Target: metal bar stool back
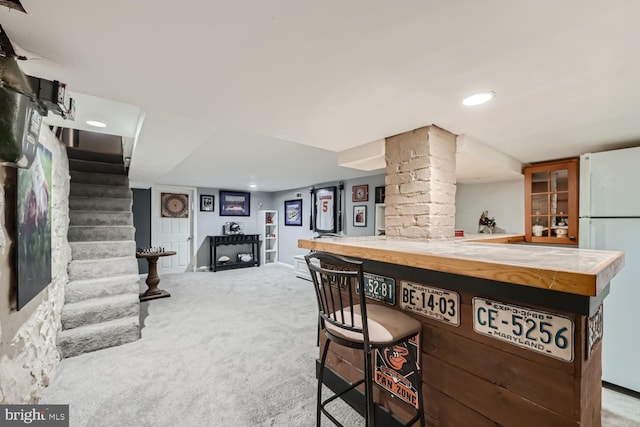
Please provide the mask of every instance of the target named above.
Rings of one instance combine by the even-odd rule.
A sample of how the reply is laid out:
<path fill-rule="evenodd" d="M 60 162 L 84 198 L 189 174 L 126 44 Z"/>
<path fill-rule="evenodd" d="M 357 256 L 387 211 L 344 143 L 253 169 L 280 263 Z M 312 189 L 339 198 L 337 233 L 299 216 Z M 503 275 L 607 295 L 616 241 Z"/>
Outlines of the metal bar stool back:
<path fill-rule="evenodd" d="M 375 426 L 375 406 L 373 398 L 373 362 L 374 350 L 396 345 L 418 334 L 421 329 L 421 322 L 405 314 L 379 304 L 371 304 L 367 305 L 363 288 L 364 281 L 363 262 L 325 253 L 316 252 L 305 256 L 315 289 L 318 306 L 320 327 L 327 339 L 322 354 L 318 376 L 317 407 L 317 426 L 321 424 L 321 414 L 325 414 L 335 425 L 342 426 L 326 409 L 326 405 L 364 383 L 365 415 L 366 426 Z M 342 346 L 363 350 L 364 364 L 364 377 L 352 384 L 346 389 L 322 401 L 322 389 L 327 353 L 332 342 Z M 419 379 L 418 407 L 415 416 L 404 425 L 412 425 L 419 420 L 424 427 L 424 411 L 422 400 L 421 383 Z M 420 363 L 416 363 L 417 377 L 421 377 Z"/>

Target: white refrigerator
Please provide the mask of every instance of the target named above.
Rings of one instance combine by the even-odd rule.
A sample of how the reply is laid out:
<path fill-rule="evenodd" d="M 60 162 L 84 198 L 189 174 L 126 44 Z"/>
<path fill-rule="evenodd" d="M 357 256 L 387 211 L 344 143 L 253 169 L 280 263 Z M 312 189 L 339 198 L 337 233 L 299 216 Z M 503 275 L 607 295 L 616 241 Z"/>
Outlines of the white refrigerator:
<path fill-rule="evenodd" d="M 610 291 L 604 302 L 603 369 L 602 380 L 640 393 L 640 147 L 605 152 L 585 154 L 580 158 L 580 205 L 579 248 L 623 251 L 625 255 L 625 265 L 611 282 Z"/>

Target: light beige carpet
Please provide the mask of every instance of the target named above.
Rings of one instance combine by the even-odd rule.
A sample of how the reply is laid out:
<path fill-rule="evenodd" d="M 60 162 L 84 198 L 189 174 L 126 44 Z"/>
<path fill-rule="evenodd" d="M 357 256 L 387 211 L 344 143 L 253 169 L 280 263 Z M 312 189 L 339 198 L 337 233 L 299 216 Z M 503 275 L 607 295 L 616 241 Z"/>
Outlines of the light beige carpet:
<path fill-rule="evenodd" d="M 265 426 L 300 427 L 315 425 L 315 402 L 316 386 L 314 364 L 319 352 L 316 346 L 316 303 L 311 282 L 295 278 L 292 269 L 279 265 L 215 272 L 197 272 L 162 276 L 159 287 L 170 292 L 172 296 L 141 304 L 143 322 L 142 339 L 132 343 L 63 360 L 56 375 L 40 402 L 70 404 L 71 427 L 127 426 L 170 426 L 191 427 L 218 426 L 241 427 Z M 603 427 L 640 426 L 627 413 L 636 409 L 640 412 L 640 403 L 634 399 L 624 401 L 624 406 L 605 392 Z M 348 426 L 363 426 L 362 418 L 346 405 L 338 401 L 337 415 Z M 141 290 L 147 289 L 141 280 Z"/>

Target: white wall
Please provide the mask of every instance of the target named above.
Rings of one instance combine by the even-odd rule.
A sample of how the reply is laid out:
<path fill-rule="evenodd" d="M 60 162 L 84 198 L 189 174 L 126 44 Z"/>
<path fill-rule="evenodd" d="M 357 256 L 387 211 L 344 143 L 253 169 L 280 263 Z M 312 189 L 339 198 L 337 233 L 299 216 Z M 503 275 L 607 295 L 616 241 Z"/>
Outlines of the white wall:
<path fill-rule="evenodd" d="M 490 217 L 494 217 L 496 221 L 496 232 L 515 233 L 524 233 L 524 179 L 478 184 L 457 184 L 456 197 L 456 230 L 461 228 L 468 234 L 478 232 L 478 222 L 483 211 L 488 210 Z"/>

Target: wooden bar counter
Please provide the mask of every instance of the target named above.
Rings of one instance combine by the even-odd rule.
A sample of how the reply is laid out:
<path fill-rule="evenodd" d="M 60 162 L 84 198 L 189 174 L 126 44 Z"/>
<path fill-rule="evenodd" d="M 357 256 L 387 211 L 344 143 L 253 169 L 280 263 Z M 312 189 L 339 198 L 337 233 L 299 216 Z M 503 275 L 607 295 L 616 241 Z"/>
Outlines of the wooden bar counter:
<path fill-rule="evenodd" d="M 503 235 L 480 235 L 435 242 L 367 237 L 338 237 L 299 241 L 298 247 L 364 260 L 365 288 L 369 287 L 373 298 L 381 298 L 373 285 L 394 286 L 394 308 L 422 321 L 421 345 L 422 389 L 427 425 L 466 427 L 497 426 L 601 426 L 601 366 L 602 302 L 609 291 L 609 282 L 625 263 L 623 253 L 548 246 L 513 244 L 522 241 L 521 236 Z M 357 352 L 335 346 L 330 349 L 328 366 L 340 381 L 350 381 L 362 376 L 361 357 Z M 406 404 L 377 386 L 375 391 L 385 416 L 406 419 L 410 413 Z M 384 292 L 386 301 L 368 300 L 372 304 L 389 304 L 387 288 Z"/>

